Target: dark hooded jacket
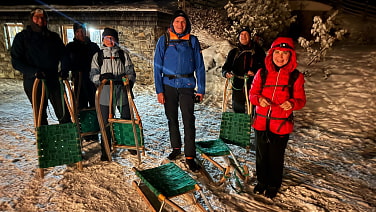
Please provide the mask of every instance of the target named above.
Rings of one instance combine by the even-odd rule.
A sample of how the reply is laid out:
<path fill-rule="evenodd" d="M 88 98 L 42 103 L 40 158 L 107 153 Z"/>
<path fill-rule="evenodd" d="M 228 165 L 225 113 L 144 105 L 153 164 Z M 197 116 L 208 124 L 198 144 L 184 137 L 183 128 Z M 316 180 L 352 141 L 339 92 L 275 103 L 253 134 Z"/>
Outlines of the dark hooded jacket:
<path fill-rule="evenodd" d="M 66 47 L 68 51 L 71 63 L 71 68 L 72 72 L 82 72 L 89 73 L 91 69 L 91 64 L 93 55 L 100 50 L 97 44 L 93 42 L 87 37 L 86 38 L 84 42 L 83 42 L 74 38 L 73 42 L 68 43 Z"/>
<path fill-rule="evenodd" d="M 293 129 L 293 122 L 290 118 L 294 110 L 298 110 L 304 107 L 306 103 L 306 97 L 304 89 L 304 77 L 302 73 L 299 73 L 299 75 L 293 86 L 293 96 L 290 96 L 289 90 L 287 87 L 291 73 L 297 68 L 297 62 L 296 53 L 294 49 L 294 44 L 292 38 L 278 37 L 273 43 L 265 59 L 265 66 L 267 73 L 265 84 L 265 87 L 262 86 L 261 71 L 258 71 L 254 78 L 249 95 L 251 103 L 256 106 L 256 114 L 253 126 L 256 130 L 262 131 L 269 130 L 273 133 L 282 135 L 291 133 Z M 273 53 L 275 50 L 288 51 L 290 52 L 290 60 L 286 65 L 278 69 L 273 62 Z M 272 106 L 265 107 L 261 107 L 259 101 L 259 97 L 264 97 L 270 100 Z M 279 106 L 286 101 L 289 101 L 294 106 L 289 110 L 284 110 Z M 267 116 L 271 117 L 268 124 L 266 117 Z"/>

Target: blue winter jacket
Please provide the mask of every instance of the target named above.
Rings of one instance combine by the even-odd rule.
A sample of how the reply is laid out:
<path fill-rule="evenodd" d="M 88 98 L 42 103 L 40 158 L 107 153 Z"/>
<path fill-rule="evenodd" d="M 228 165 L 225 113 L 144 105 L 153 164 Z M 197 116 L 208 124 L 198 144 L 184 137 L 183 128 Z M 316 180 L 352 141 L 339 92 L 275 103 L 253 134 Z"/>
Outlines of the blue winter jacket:
<path fill-rule="evenodd" d="M 175 88 L 196 88 L 196 82 L 197 84 L 197 93 L 201 94 L 205 94 L 205 71 L 203 57 L 200 48 L 199 42 L 196 36 L 190 35 L 191 36 L 190 40 L 179 42 L 168 42 L 169 44 L 165 50 L 165 42 L 166 36 L 164 35 L 159 38 L 155 51 L 154 60 L 154 79 L 157 94 L 164 92 L 163 85 L 168 85 Z M 173 78 L 163 75 L 187 75 L 194 74 L 194 76 Z M 174 34 L 180 38 L 188 34 L 190 30 L 189 30 L 184 34 Z"/>

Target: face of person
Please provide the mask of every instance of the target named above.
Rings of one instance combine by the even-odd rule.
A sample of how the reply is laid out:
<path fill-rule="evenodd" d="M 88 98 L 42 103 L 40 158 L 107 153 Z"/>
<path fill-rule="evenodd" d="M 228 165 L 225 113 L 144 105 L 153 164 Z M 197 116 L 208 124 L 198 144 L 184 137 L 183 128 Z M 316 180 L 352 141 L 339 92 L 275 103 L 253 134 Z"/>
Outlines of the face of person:
<path fill-rule="evenodd" d="M 244 45 L 248 45 L 250 41 L 250 36 L 248 32 L 246 31 L 242 31 L 239 36 L 239 40 L 240 44 Z"/>
<path fill-rule="evenodd" d="M 173 26 L 176 33 L 181 34 L 184 32 L 185 32 L 186 28 L 187 25 L 186 20 L 184 17 L 178 16 L 180 17 L 175 18 L 173 22 Z"/>
<path fill-rule="evenodd" d="M 112 47 L 115 46 L 115 42 L 116 42 L 115 38 L 112 36 L 105 36 L 103 40 L 104 45 L 108 47 Z"/>
<path fill-rule="evenodd" d="M 75 34 L 75 38 L 78 40 L 83 42 L 84 40 L 85 42 L 86 32 L 83 28 L 80 28 L 76 30 Z"/>
<path fill-rule="evenodd" d="M 43 13 L 43 12 L 36 11 L 33 16 L 32 19 L 33 23 L 40 27 L 44 27 L 47 26 L 47 20 Z"/>
<path fill-rule="evenodd" d="M 284 51 L 278 50 L 274 50 L 273 55 L 273 60 L 274 64 L 278 66 L 279 67 L 281 67 L 285 65 L 289 62 L 290 55 L 290 51 Z"/>

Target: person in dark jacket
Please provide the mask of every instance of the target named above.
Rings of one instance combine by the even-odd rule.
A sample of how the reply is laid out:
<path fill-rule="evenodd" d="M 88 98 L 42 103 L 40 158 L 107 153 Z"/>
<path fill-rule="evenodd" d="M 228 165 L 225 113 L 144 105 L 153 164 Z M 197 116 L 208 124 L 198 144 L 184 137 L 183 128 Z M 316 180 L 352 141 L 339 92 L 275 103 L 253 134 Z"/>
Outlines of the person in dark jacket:
<path fill-rule="evenodd" d="M 169 28 L 166 35 L 161 36 L 157 43 L 154 60 L 154 79 L 158 102 L 164 104 L 165 112 L 167 117 L 171 144 L 173 150 L 168 157 L 171 161 L 181 154 L 182 141 L 179 129 L 178 112 L 180 106 L 184 127 L 184 152 L 188 166 L 192 171 L 196 171 L 200 169 L 194 160 L 196 156 L 195 132 L 194 100 L 197 96 L 198 101 L 202 101 L 205 93 L 205 71 L 203 58 L 197 37 L 190 34 L 191 28 L 191 24 L 187 15 L 183 11 L 179 10 L 175 12 Z M 197 91 L 196 97 L 194 91 L 197 84 Z"/>
<path fill-rule="evenodd" d="M 72 78 L 75 96 L 77 100 L 77 106 L 78 110 L 95 107 L 95 99 L 96 87 L 89 77 L 90 72 L 91 68 L 91 64 L 93 55 L 99 51 L 98 45 L 90 40 L 90 38 L 86 36 L 86 26 L 82 23 L 76 22 L 73 26 L 74 33 L 74 37 L 73 41 L 67 44 L 67 48 L 68 54 L 70 58 L 71 66 Z M 98 135 L 88 135 L 90 136 L 85 136 L 84 140 L 98 140 Z"/>
<path fill-rule="evenodd" d="M 98 45 L 90 40 L 90 38 L 86 36 L 86 28 L 84 24 L 75 22 L 73 26 L 74 32 L 74 40 L 66 45 L 71 62 L 72 80 L 74 84 L 74 88 L 75 94 L 78 99 L 78 109 L 82 109 L 90 107 L 95 107 L 95 96 L 96 88 L 93 82 L 89 78 L 91 66 L 92 59 L 93 55 L 99 51 Z M 81 86 L 78 88 L 79 82 L 79 75 L 81 75 Z"/>
<path fill-rule="evenodd" d="M 280 187 L 281 188 L 284 163 L 284 155 L 290 133 L 293 131 L 293 126 L 292 115 L 293 111 L 302 109 L 306 103 L 306 97 L 304 89 L 304 78 L 303 74 L 299 72 L 294 83 L 289 86 L 290 79 L 294 70 L 296 69 L 297 65 L 296 53 L 294 49 L 294 44 L 292 38 L 282 37 L 278 37 L 273 43 L 265 59 L 266 76 L 261 74 L 265 72 L 259 70 L 253 81 L 249 95 L 251 103 L 256 106 L 256 112 L 253 126 L 255 130 L 256 152 L 256 173 L 258 182 L 254 189 L 255 193 L 263 194 L 270 198 L 274 198 L 277 194 Z"/>
<path fill-rule="evenodd" d="M 261 46 L 255 41 L 252 41 L 251 36 L 251 32 L 249 28 L 244 28 L 239 31 L 238 36 L 239 42 L 237 47 L 232 49 L 228 54 L 226 61 L 222 68 L 222 73 L 223 77 L 230 78 L 232 79 L 232 108 L 235 113 L 246 113 L 246 94 L 247 96 L 254 76 L 260 68 L 264 67 L 264 63 L 265 53 Z M 247 85 L 247 91 L 245 91 L 244 80 L 245 75 L 248 78 L 246 83 Z"/>
<path fill-rule="evenodd" d="M 54 109 L 56 116 L 59 120 L 59 123 L 64 123 L 71 122 L 70 115 L 67 107 L 62 101 L 59 80 L 59 75 L 63 77 L 67 77 L 69 58 L 68 59 L 65 46 L 58 34 L 47 29 L 48 18 L 47 14 L 43 9 L 37 8 L 31 11 L 30 16 L 30 25 L 25 29 L 17 34 L 14 39 L 11 50 L 12 66 L 23 74 L 23 80 L 24 90 L 31 103 L 32 101 L 32 94 L 33 84 L 36 78 L 45 79 L 47 90 L 47 97 L 50 101 Z M 48 125 L 46 109 L 48 104 L 46 100 L 43 107 L 41 125 Z M 59 73 L 58 67 L 61 61 L 61 72 Z M 40 98 L 41 90 L 41 85 L 39 88 L 38 95 Z"/>
<path fill-rule="evenodd" d="M 123 76 L 126 76 L 129 81 L 132 95 L 133 95 L 132 88 L 136 80 L 136 73 L 128 51 L 121 49 L 118 44 L 119 40 L 117 30 L 110 28 L 105 28 L 102 34 L 103 45 L 100 47 L 103 52 L 102 65 L 98 64 L 99 52 L 94 54 L 92 61 L 90 74 L 90 78 L 95 85 L 99 86 L 101 82 L 105 79 L 109 80 L 110 79 L 115 81 L 113 91 L 116 97 L 113 100 L 121 114 L 120 115 L 122 119 L 131 120 L 130 106 L 128 100 L 127 93 L 124 89 L 124 86 L 121 80 Z M 104 85 L 103 89 L 100 96 L 100 108 L 105 126 L 108 126 L 109 108 L 110 96 L 110 85 Z M 101 161 L 110 161 L 105 152 L 104 142 L 102 137 L 101 148 L 102 152 Z M 111 143 L 110 128 L 109 126 L 105 128 L 110 147 L 111 149 Z M 137 150 L 127 150 L 133 155 L 137 155 Z M 123 56 L 124 61 L 121 60 Z"/>

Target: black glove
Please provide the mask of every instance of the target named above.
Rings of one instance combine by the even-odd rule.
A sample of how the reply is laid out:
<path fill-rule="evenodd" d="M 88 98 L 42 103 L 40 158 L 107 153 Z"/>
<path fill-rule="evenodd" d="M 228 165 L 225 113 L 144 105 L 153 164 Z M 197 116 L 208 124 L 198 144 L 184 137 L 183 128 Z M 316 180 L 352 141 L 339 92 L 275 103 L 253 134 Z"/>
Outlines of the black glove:
<path fill-rule="evenodd" d="M 41 71 L 39 71 L 34 75 L 39 79 L 46 79 L 46 75 L 45 72 Z"/>
<path fill-rule="evenodd" d="M 69 74 L 70 73 L 66 72 L 60 71 L 62 72 L 59 72 L 60 77 L 63 81 L 64 80 L 68 79 L 69 75 Z"/>
<path fill-rule="evenodd" d="M 108 79 L 106 80 L 111 79 L 115 79 L 115 76 L 111 73 L 103 73 L 105 74 L 101 74 L 99 78 L 101 82 L 102 81 L 105 79 Z"/>

